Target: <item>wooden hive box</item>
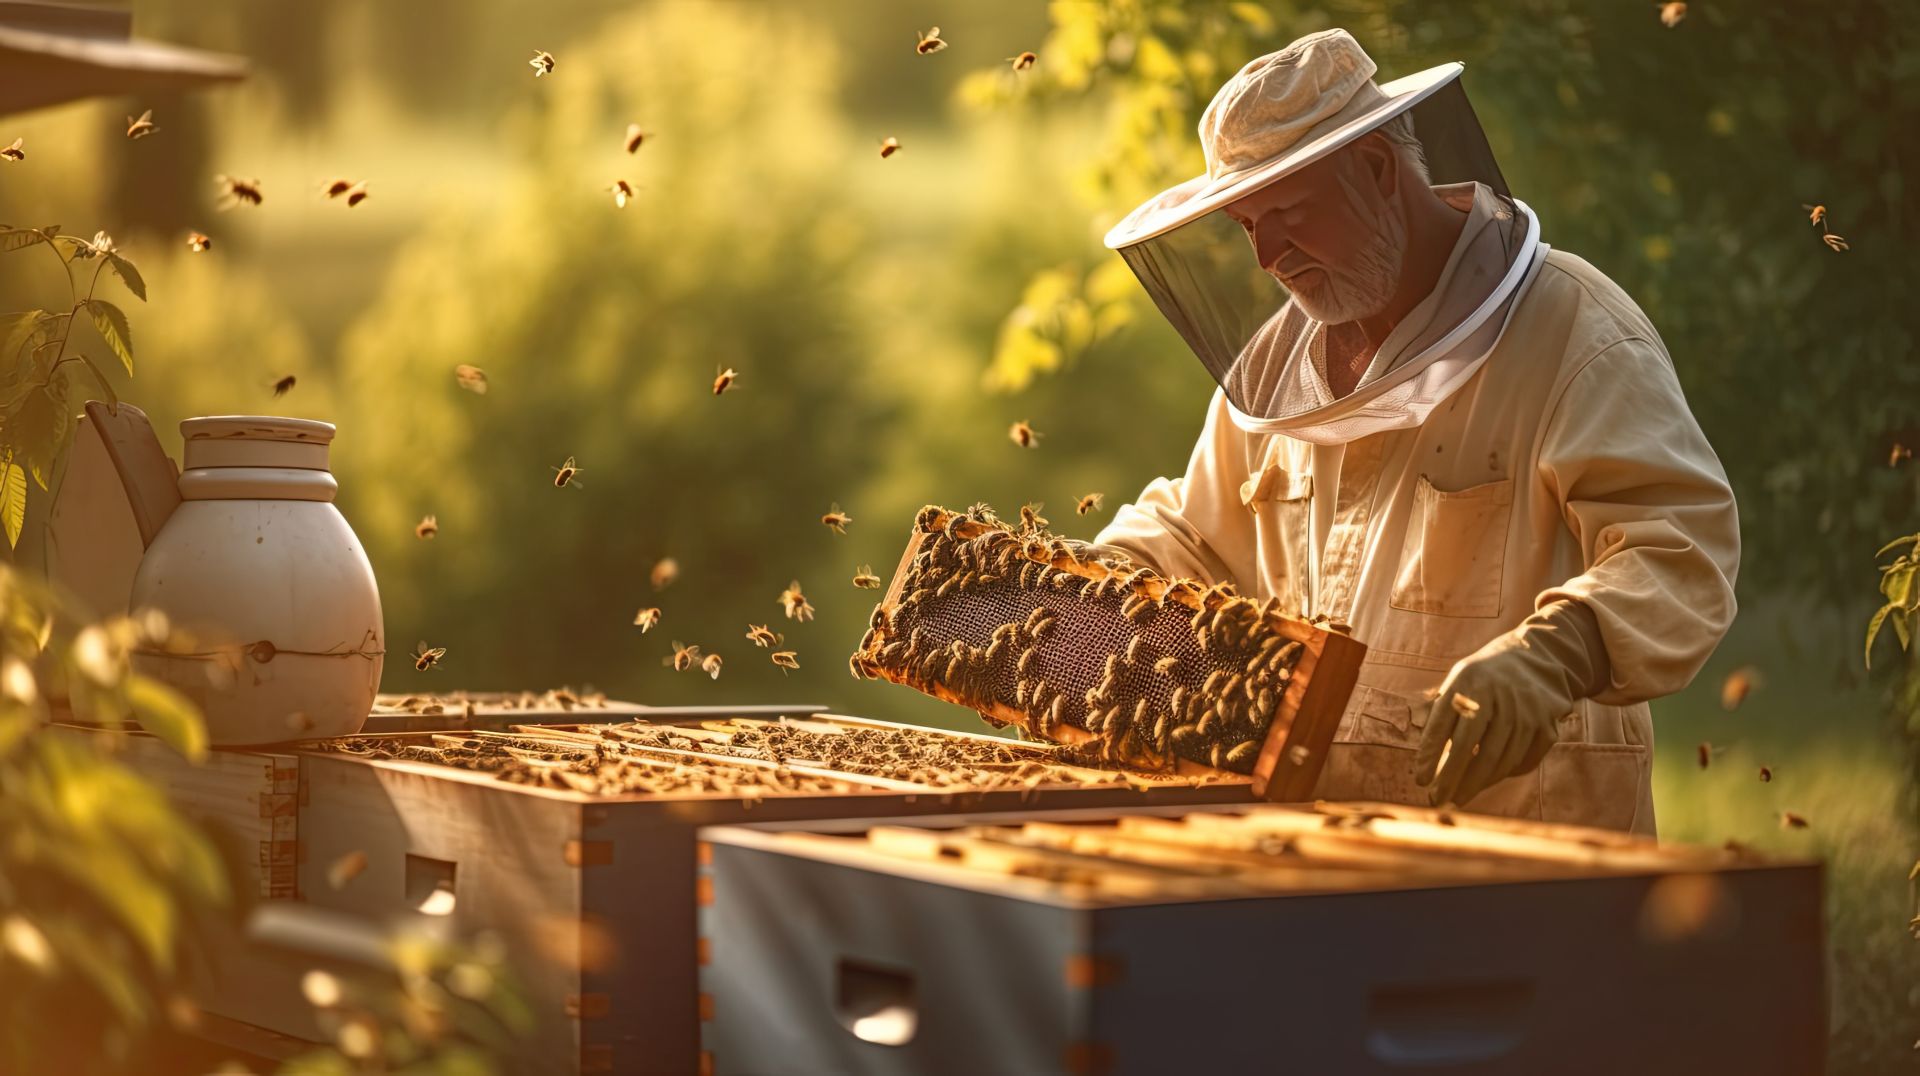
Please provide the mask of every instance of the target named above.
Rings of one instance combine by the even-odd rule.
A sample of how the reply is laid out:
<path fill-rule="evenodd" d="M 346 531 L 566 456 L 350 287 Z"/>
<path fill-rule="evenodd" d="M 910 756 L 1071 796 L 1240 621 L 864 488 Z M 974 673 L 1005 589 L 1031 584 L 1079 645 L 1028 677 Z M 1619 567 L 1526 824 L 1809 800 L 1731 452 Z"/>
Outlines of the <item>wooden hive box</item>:
<path fill-rule="evenodd" d="M 727 795 L 601 795 L 506 782 L 486 773 L 446 766 L 298 749 L 271 757 L 297 774 L 297 869 L 291 901 L 371 926 L 437 912 L 460 934 L 486 929 L 501 935 L 537 1022 L 521 1059 L 528 1072 L 694 1072 L 698 1048 L 695 830 L 704 824 L 1010 810 L 1038 807 L 1247 801 L 1246 779 L 1197 781 L 1148 778 L 1086 786 L 1063 780 L 990 790 L 917 790 L 909 783 L 853 774 L 834 792 L 743 799 Z M 298 976 L 321 960 L 253 949 L 229 929 L 216 975 L 197 991 L 196 1000 L 213 1015 L 298 1040 L 319 1035 L 311 1009 L 299 1001 Z M 192 789 L 199 779 L 148 736 L 129 736 L 124 758 L 148 772 L 183 771 L 169 786 Z M 820 715 L 795 724 L 848 731 L 906 727 L 862 718 Z M 329 867 L 349 856 L 365 856 L 365 869 L 339 889 L 329 883 Z M 257 752 L 214 751 L 213 771 L 252 770 Z M 594 725 L 528 729 L 536 737 L 594 736 Z M 966 744 L 1009 740 L 919 728 L 925 734 Z M 398 744 L 431 742 L 436 733 L 366 737 Z M 234 814 L 250 819 L 254 806 L 234 799 Z M 676 761 L 699 768 L 704 760 L 691 752 Z M 700 733 L 702 721 L 682 718 L 686 731 Z"/>
<path fill-rule="evenodd" d="M 704 829 L 704 1069 L 716 1073 L 1158 1073 L 1191 1072 L 1621 1074 L 1807 1074 L 1822 1071 L 1825 1038 L 1820 867 L 1813 863 L 1760 861 L 1747 854 L 1668 846 L 1609 832 L 1370 805 L 1326 806 L 1134 810 Z"/>

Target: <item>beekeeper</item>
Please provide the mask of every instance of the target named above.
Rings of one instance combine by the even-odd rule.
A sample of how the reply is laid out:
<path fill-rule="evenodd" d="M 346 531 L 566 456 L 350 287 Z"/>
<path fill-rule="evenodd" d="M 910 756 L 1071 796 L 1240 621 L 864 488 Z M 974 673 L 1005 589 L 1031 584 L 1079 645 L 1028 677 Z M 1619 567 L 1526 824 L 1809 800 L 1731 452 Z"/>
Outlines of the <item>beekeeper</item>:
<path fill-rule="evenodd" d="M 1107 235 L 1219 385 L 1184 477 L 1155 480 L 1096 538 L 1165 574 L 1236 583 L 1241 592 L 1345 625 L 1369 650 L 1316 791 L 1324 798 L 1458 804 L 1476 811 L 1653 833 L 1650 700 L 1686 686 L 1735 616 L 1737 509 L 1721 466 L 1690 412 L 1659 334 L 1633 300 L 1589 263 L 1544 244 L 1536 214 L 1508 192 L 1462 86 L 1457 62 L 1376 86 L 1376 66 L 1346 31 L 1316 33 L 1246 65 L 1219 90 L 1199 122 L 1207 172 L 1140 205 Z"/>

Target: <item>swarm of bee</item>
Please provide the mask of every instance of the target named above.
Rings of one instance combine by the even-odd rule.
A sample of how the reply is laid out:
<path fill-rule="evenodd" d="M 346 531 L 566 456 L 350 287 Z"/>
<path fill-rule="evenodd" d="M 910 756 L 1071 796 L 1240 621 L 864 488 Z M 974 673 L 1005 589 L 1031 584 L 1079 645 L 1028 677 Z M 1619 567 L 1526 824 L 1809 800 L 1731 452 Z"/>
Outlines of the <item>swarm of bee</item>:
<path fill-rule="evenodd" d="M 962 737 L 935 730 L 901 726 L 837 727 L 820 723 L 732 719 L 687 727 L 639 722 L 573 728 L 520 726 L 509 732 L 471 731 L 423 736 L 356 736 L 317 743 L 317 749 L 372 759 L 393 759 L 493 773 L 500 780 L 598 795 L 711 793 L 749 798 L 771 794 L 840 794 L 874 786 L 871 779 L 909 783 L 942 792 L 1111 784 L 1148 780 L 1145 775 L 1087 771 L 1064 762 L 1061 750 L 1047 745 Z"/>
<path fill-rule="evenodd" d="M 878 606 L 850 667 L 855 677 L 888 679 L 976 710 L 996 726 L 1014 723 L 1041 737 L 1077 745 L 1082 757 L 1165 771 L 1184 763 L 1250 774 L 1276 716 L 1292 712 L 1288 689 L 1316 629 L 1282 611 L 1276 598 L 1262 603 L 1239 597 L 1230 585 L 1205 586 L 1189 579 L 1168 579 L 1115 558 L 1095 559 L 1088 548 L 1047 533 L 1036 510 L 1012 526 L 978 504 L 959 514 L 931 505 L 920 511 L 897 603 Z"/>

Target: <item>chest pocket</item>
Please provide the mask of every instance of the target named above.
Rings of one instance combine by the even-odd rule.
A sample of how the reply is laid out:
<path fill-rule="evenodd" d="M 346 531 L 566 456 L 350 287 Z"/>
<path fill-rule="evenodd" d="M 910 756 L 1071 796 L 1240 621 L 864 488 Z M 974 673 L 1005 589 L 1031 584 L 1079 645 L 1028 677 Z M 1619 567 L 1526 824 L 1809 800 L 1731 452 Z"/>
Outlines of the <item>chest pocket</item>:
<path fill-rule="evenodd" d="M 1243 504 L 1257 517 L 1256 528 L 1260 542 L 1260 565 L 1266 590 L 1282 601 L 1283 608 L 1305 615 L 1310 591 L 1312 474 L 1290 471 L 1271 464 L 1247 479 L 1240 490 Z"/>
<path fill-rule="evenodd" d="M 1504 561 L 1513 492 L 1512 479 L 1489 482 L 1456 491 L 1440 491 L 1423 474 L 1418 480 L 1414 504 L 1408 521 L 1399 569 L 1388 599 L 1393 607 L 1412 612 L 1461 617 L 1494 617 L 1500 614 Z"/>

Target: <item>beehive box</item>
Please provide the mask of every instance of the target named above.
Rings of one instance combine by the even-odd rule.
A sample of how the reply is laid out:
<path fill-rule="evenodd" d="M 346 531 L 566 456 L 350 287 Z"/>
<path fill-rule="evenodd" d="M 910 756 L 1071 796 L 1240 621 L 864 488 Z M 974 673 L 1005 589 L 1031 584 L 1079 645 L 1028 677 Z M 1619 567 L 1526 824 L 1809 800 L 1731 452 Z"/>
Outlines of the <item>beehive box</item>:
<path fill-rule="evenodd" d="M 1742 852 L 1664 846 L 1618 833 L 1373 805 L 1108 811 L 715 828 L 702 831 L 704 1066 L 714 1073 L 1155 1073 L 1192 1072 L 1617 1074 L 1817 1073 L 1825 1040 L 1820 869 L 1813 863 L 1759 861 Z"/>
<path fill-rule="evenodd" d="M 1276 598 L 1261 603 L 1239 596 L 1231 585 L 1172 579 L 1045 532 L 1044 520 L 1026 509 L 1019 527 L 1000 520 L 984 505 L 956 513 L 930 504 L 919 511 L 899 565 L 849 666 L 856 676 L 882 678 L 976 710 L 990 722 L 1019 725 L 1039 737 L 1078 746 L 1084 754 L 1149 769 L 1192 774 L 1233 773 L 1251 776 L 1256 797 L 1285 802 L 1311 797 L 1367 648 L 1343 632 L 1286 615 Z"/>
<path fill-rule="evenodd" d="M 691 1073 L 698 1050 L 694 830 L 701 825 L 750 821 L 910 815 L 1055 806 L 1246 801 L 1245 779 L 1200 781 L 1098 771 L 1052 763 L 1053 747 L 848 717 L 823 716 L 782 721 L 747 719 L 625 726 L 524 726 L 519 731 L 397 734 L 351 738 L 354 754 L 306 745 L 276 753 L 216 751 L 214 767 L 251 773 L 264 755 L 259 787 L 297 801 L 294 830 L 298 853 L 293 901 L 371 924 L 434 914 L 462 933 L 488 929 L 502 936 L 538 1024 L 524 1040 L 529 1071 Z M 314 962 L 274 953 L 227 953 L 197 999 L 215 1015 L 302 1039 L 319 1034 L 311 1010 L 299 1001 L 297 976 Z M 805 739 L 846 735 L 911 737 L 954 750 L 1031 757 L 1027 762 L 982 763 L 971 776 L 946 782 L 908 766 L 867 773 Z M 201 779 L 148 737 L 129 737 L 125 758 L 190 795 Z M 623 741 L 619 765 L 578 773 L 564 759 L 607 737 Z M 257 804 L 243 795 L 231 798 L 235 819 L 201 813 L 202 822 L 252 831 Z M 523 764 L 508 775 L 428 761 L 436 750 L 483 767 L 505 755 Z M 654 793 L 605 791 L 651 775 L 694 786 Z M 783 737 L 784 766 L 753 758 L 740 744 Z M 344 861 L 360 869 L 337 888 L 328 875 Z M 670 735 L 680 746 L 652 746 Z"/>

